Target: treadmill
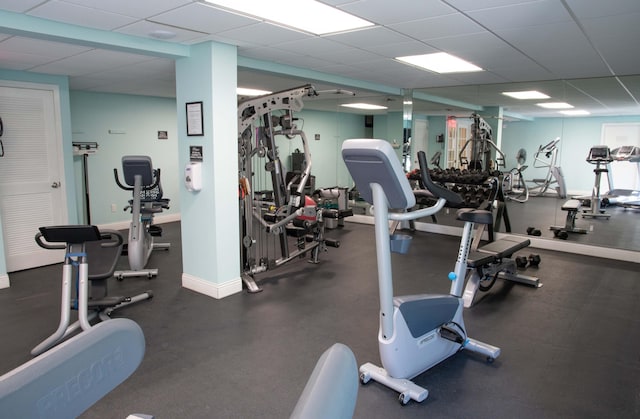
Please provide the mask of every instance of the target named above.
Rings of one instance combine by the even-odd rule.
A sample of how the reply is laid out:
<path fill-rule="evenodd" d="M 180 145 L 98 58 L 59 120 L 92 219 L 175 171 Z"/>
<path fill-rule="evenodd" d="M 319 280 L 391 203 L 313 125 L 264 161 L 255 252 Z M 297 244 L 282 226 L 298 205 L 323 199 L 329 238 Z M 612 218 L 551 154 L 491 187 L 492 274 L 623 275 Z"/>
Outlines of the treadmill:
<path fill-rule="evenodd" d="M 614 188 L 613 176 L 610 170 L 608 176 L 609 185 L 611 185 L 611 190 L 603 196 L 603 201 L 610 205 L 615 205 L 628 208 L 640 209 L 640 190 L 626 189 L 618 189 Z M 617 161 L 627 161 L 631 163 L 635 163 L 635 165 L 640 179 L 640 147 L 634 146 L 621 146 L 611 151 L 611 156 L 614 162 Z"/>

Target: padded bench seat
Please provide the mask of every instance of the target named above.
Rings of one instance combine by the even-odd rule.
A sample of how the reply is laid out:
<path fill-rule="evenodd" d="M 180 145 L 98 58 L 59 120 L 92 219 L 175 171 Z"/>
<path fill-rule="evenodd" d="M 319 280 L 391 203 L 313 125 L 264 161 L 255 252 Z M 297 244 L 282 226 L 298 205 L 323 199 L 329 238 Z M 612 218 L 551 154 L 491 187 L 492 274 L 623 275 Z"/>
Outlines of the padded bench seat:
<path fill-rule="evenodd" d="M 519 239 L 508 237 L 510 238 L 503 238 L 488 244 L 470 253 L 468 257 L 468 266 L 474 268 L 482 266 L 502 258 L 511 257 L 516 252 L 530 245 L 530 239 Z"/>
<path fill-rule="evenodd" d="M 323 218 L 338 219 L 342 219 L 353 215 L 353 211 L 350 207 L 349 209 L 342 210 L 334 209 L 323 209 Z"/>
<path fill-rule="evenodd" d="M 562 206 L 561 209 L 565 211 L 577 211 L 581 206 L 581 201 L 577 199 L 569 199 L 571 200 L 567 200 Z"/>
<path fill-rule="evenodd" d="M 582 201 L 579 199 L 570 199 L 562 204 L 561 208 L 563 211 L 567 211 L 567 214 L 564 226 L 551 226 L 550 230 L 554 231 L 555 237 L 565 238 L 567 237 L 566 232 L 586 234 L 587 230 L 583 228 L 576 227 L 575 223 L 577 215 L 582 205 Z M 560 233 L 564 233 L 563 237 Z"/>

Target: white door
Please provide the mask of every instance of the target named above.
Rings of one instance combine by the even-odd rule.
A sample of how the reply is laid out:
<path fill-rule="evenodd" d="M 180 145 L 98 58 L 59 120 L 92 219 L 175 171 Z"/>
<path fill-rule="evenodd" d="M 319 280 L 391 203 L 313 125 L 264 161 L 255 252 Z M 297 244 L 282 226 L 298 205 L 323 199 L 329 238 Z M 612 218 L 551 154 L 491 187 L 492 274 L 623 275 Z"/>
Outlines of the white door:
<path fill-rule="evenodd" d="M 640 147 L 640 124 L 636 123 L 613 123 L 602 125 L 602 144 L 608 146 L 612 151 L 623 146 L 633 146 Z M 609 167 L 609 175 L 612 183 L 611 188 L 615 189 L 640 190 L 640 162 L 618 161 L 613 161 Z M 601 181 L 601 188 L 603 192 L 609 191 L 605 176 Z"/>
<path fill-rule="evenodd" d="M 12 83 L 0 81 L 0 117 L 3 123 L 3 134 L 1 138 L 4 148 L 4 156 L 0 158 L 0 219 L 3 227 L 6 265 L 9 272 L 55 263 L 62 261 L 62 252 L 47 250 L 38 247 L 34 238 L 40 226 L 66 224 L 68 219 L 67 214 L 65 186 L 63 182 L 62 135 L 60 123 L 59 100 L 57 86 Z"/>

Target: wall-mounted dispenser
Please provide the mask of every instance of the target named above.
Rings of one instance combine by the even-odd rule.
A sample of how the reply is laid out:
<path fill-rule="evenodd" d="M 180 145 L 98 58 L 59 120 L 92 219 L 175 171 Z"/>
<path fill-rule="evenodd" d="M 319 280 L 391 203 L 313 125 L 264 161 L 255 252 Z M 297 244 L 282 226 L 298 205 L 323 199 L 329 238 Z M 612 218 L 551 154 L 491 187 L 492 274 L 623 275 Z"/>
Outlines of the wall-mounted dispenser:
<path fill-rule="evenodd" d="M 200 191 L 202 188 L 202 162 L 189 162 L 185 168 L 185 174 L 184 176 L 185 186 L 188 191 Z"/>

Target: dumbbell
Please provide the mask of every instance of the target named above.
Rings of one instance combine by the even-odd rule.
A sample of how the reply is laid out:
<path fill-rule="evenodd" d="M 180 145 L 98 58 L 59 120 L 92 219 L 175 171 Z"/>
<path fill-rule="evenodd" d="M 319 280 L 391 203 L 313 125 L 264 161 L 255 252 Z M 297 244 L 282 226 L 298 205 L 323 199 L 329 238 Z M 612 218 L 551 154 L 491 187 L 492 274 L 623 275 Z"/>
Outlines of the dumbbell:
<path fill-rule="evenodd" d="M 516 266 L 519 268 L 526 268 L 527 264 L 528 264 L 529 260 L 526 256 L 518 256 L 515 258 Z"/>
<path fill-rule="evenodd" d="M 554 230 L 554 235 L 557 239 L 558 238 L 565 240 L 568 238 L 568 233 L 564 230 Z"/>
<path fill-rule="evenodd" d="M 530 254 L 528 258 L 529 266 L 538 267 L 541 261 L 541 259 L 540 255 L 536 254 Z"/>
<path fill-rule="evenodd" d="M 541 232 L 540 230 L 535 228 L 536 227 L 528 227 L 526 231 L 528 235 L 537 236 L 541 236 Z"/>

